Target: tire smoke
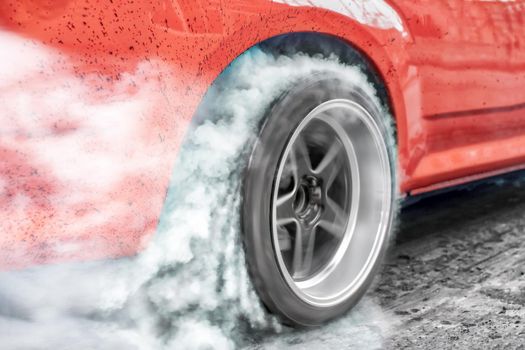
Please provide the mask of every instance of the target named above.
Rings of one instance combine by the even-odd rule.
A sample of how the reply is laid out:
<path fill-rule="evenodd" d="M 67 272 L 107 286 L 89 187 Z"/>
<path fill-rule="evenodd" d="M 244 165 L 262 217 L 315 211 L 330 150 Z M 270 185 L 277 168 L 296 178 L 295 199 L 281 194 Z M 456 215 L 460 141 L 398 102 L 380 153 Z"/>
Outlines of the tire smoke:
<path fill-rule="evenodd" d="M 139 256 L 111 261 L 38 267 L 27 270 L 0 273 L 0 342 L 2 349 L 231 349 L 249 344 L 253 332 L 268 334 L 281 331 L 281 325 L 264 310 L 252 287 L 246 270 L 240 235 L 240 193 L 242 172 L 268 105 L 297 80 L 317 72 L 330 71 L 354 80 L 374 92 L 365 75 L 356 68 L 340 64 L 335 56 L 327 59 L 300 54 L 274 57 L 255 47 L 241 56 L 222 74 L 209 91 L 179 153 L 157 231 L 147 249 Z M 61 179 L 82 189 L 78 194 L 89 199 L 93 192 L 104 194 L 100 188 L 110 187 L 124 175 L 112 164 L 130 161 L 125 144 L 139 137 L 141 131 L 136 122 L 148 108 L 152 87 L 144 82 L 128 101 L 125 93 L 116 92 L 117 98 L 106 99 L 106 104 L 94 104 L 81 98 L 86 84 L 72 76 L 25 90 L 14 90 L 15 96 L 8 113 L 0 113 L 2 142 L 10 138 L 14 143 L 23 132 L 30 136 L 25 142 L 42 164 L 50 166 Z M 47 135 L 45 125 L 35 123 L 39 110 L 24 110 L 21 106 L 40 105 L 43 101 L 51 115 L 58 114 L 65 108 L 71 110 L 79 109 L 78 120 L 73 120 L 81 131 L 69 136 Z M 358 324 L 366 324 L 363 318 L 371 308 L 376 316 L 381 312 L 367 301 L 351 316 L 332 325 L 335 335 Z M 376 335 L 389 327 L 382 322 L 371 321 L 377 331 L 353 332 L 354 344 L 370 348 L 381 347 L 381 338 Z M 125 174 L 153 171 L 160 161 L 152 148 L 144 158 L 136 158 L 125 166 Z M 145 63 L 134 75 L 122 77 L 122 80 L 145 81 L 140 77 L 162 75 L 165 68 Z M 119 212 L 126 209 L 118 203 L 108 202 L 100 216 L 89 219 L 104 221 L 120 218 Z M 110 153 L 88 148 L 89 137 L 97 137 L 116 145 Z M 28 215 L 23 194 L 18 193 L 18 200 L 10 203 L 10 210 L 19 212 L 19 216 Z M 13 71 L 6 66 L 0 66 L 1 73 L 9 72 L 14 80 L 32 75 L 30 70 Z M 267 348 L 281 348 L 292 337 L 285 332 L 275 342 L 267 344 Z M 59 193 L 53 201 L 68 206 L 86 198 L 61 198 Z M 0 196 L 8 190 L 9 179 L 0 173 Z M 95 181 L 84 180 L 93 168 L 105 174 Z M 73 250 L 83 248 L 64 245 L 54 249 Z M 115 124 L 127 126 L 115 134 Z M 79 156 L 83 163 L 73 161 Z M 81 228 L 84 222 L 74 224 Z M 52 89 L 59 93 L 46 93 Z"/>

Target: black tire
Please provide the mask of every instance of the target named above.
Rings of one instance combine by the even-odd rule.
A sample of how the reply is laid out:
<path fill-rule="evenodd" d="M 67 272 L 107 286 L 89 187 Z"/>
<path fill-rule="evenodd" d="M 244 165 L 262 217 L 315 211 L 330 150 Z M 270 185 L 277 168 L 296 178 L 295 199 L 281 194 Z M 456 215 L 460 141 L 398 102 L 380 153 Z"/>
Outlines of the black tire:
<path fill-rule="evenodd" d="M 321 71 L 314 75 L 301 79 L 267 107 L 267 111 L 261 127 L 259 136 L 253 148 L 243 181 L 242 224 L 243 240 L 249 272 L 256 290 L 265 305 L 285 323 L 300 326 L 314 326 L 322 324 L 345 313 L 357 303 L 370 286 L 379 268 L 389 240 L 388 236 L 392 228 L 392 221 L 395 215 L 395 191 L 396 187 L 395 166 L 395 144 L 389 117 L 378 99 L 370 90 L 353 81 L 349 81 L 333 73 Z M 322 104 L 336 99 L 344 99 L 360 105 L 374 120 L 388 149 L 389 179 L 384 180 L 390 182 L 390 203 L 386 236 L 382 241 L 377 257 L 357 290 L 336 303 L 328 306 L 313 305 L 301 298 L 286 279 L 277 259 L 276 246 L 272 234 L 272 201 L 279 165 L 283 156 L 283 152 L 292 135 L 307 115 Z"/>

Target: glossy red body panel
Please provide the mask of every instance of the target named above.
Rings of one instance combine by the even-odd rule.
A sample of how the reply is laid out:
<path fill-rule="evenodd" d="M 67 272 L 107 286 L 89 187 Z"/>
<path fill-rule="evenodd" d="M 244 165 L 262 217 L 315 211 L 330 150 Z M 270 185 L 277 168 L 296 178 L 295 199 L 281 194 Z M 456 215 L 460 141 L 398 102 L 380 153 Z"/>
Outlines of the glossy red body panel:
<path fill-rule="evenodd" d="M 423 1 L 399 0 L 384 1 L 216 0 L 91 1 L 85 0 L 5 0 L 0 3 L 1 34 L 24 44 L 15 45 L 16 55 L 29 49 L 31 73 L 0 86 L 0 118 L 13 124 L 7 132 L 0 128 L 0 267 L 21 267 L 40 263 L 128 256 L 141 250 L 155 231 L 179 146 L 194 112 L 207 89 L 224 68 L 244 51 L 262 41 L 280 34 L 309 31 L 329 34 L 345 40 L 361 50 L 377 68 L 387 88 L 398 129 L 400 192 L 424 191 L 485 173 L 518 167 L 525 162 L 525 2 L 520 0 L 507 2 L 472 0 Z M 131 100 L 140 100 L 145 96 L 148 103 L 139 106 L 140 114 L 130 118 L 134 135 L 99 136 L 95 124 L 91 142 L 83 142 L 80 153 L 43 158 L 38 151 L 51 146 L 59 148 L 75 139 L 91 109 Z M 70 89 L 71 81 L 80 86 L 72 91 L 81 96 L 86 113 L 79 117 L 65 105 L 62 109 L 33 106 L 31 123 L 21 124 L 7 116 L 13 96 L 29 91 Z M 83 168 L 86 182 L 61 170 L 69 167 Z M 113 165 L 107 170 L 95 155 L 109 155 Z M 37 127 L 48 135 L 42 142 L 34 131 Z M 122 124 L 115 123 L 114 130 L 120 130 Z"/>

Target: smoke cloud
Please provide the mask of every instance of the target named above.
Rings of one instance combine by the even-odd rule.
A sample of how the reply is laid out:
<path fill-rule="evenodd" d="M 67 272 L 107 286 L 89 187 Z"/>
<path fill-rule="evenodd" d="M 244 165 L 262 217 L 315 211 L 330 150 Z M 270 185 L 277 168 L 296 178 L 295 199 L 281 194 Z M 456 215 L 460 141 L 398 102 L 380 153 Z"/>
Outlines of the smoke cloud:
<path fill-rule="evenodd" d="M 239 220 L 241 174 L 251 145 L 257 137 L 259 123 L 268 105 L 288 87 L 299 79 L 320 71 L 334 72 L 374 89 L 358 69 L 340 64 L 336 57 L 322 59 L 298 53 L 292 56 L 275 57 L 255 48 L 246 53 L 224 72 L 211 89 L 179 153 L 158 227 L 147 249 L 138 256 L 110 261 L 43 266 L 0 274 L 0 343 L 2 349 L 231 349 L 249 345 L 260 334 L 283 334 L 261 346 L 271 349 L 293 342 L 294 333 L 284 330 L 263 308 L 252 287 L 245 267 Z M 57 54 L 21 38 L 0 34 L 0 46 L 12 48 L 0 53 L 0 93 L 2 104 L 0 115 L 1 146 L 22 150 L 51 172 L 64 186 L 65 190 L 48 194 L 49 203 L 65 212 L 81 203 L 100 200 L 127 176 L 151 172 L 160 167 L 161 158 L 153 156 L 158 150 L 149 143 L 141 142 L 143 119 L 154 103 L 150 98 L 159 88 L 147 78 L 165 75 L 171 69 L 155 62 L 143 62 L 135 72 L 124 75 L 100 93 L 104 97 L 94 101 L 85 98 L 93 94 L 90 75 L 81 80 L 73 74 L 61 74 L 52 80 L 33 79 L 40 69 Z M 351 342 L 370 348 L 381 348 L 381 334 L 388 329 L 379 308 L 368 299 L 350 316 L 331 325 L 334 335 L 353 334 Z M 2 218 L 24 222 L 31 214 L 30 198 L 16 187 L 12 188 L 12 179 L 0 171 L 0 197 L 11 193 Z M 73 236 L 87 226 L 94 227 L 125 216 L 126 203 L 108 201 L 100 204 L 98 211 L 75 222 L 68 228 Z M 53 250 L 74 253 L 86 248 L 79 242 L 56 245 Z M 321 348 L 315 332 L 304 335 Z M 338 345 L 334 339 L 324 339 L 324 346 Z M 67 193 L 67 186 L 75 187 L 74 197 Z M 142 228 L 145 223 L 138 221 L 135 225 Z M 129 85 L 137 86 L 131 93 Z M 134 140 L 132 150 L 127 146 Z"/>

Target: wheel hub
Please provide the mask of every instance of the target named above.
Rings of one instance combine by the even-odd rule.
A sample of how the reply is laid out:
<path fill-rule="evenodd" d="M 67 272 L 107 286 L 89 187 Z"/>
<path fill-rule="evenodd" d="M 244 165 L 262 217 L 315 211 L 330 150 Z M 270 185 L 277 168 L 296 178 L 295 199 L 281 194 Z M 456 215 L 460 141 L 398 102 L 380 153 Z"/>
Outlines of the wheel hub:
<path fill-rule="evenodd" d="M 315 225 L 319 220 L 322 208 L 322 191 L 321 182 L 316 176 L 304 176 L 299 185 L 294 199 L 293 206 L 297 219 L 302 225 L 309 226 Z"/>

